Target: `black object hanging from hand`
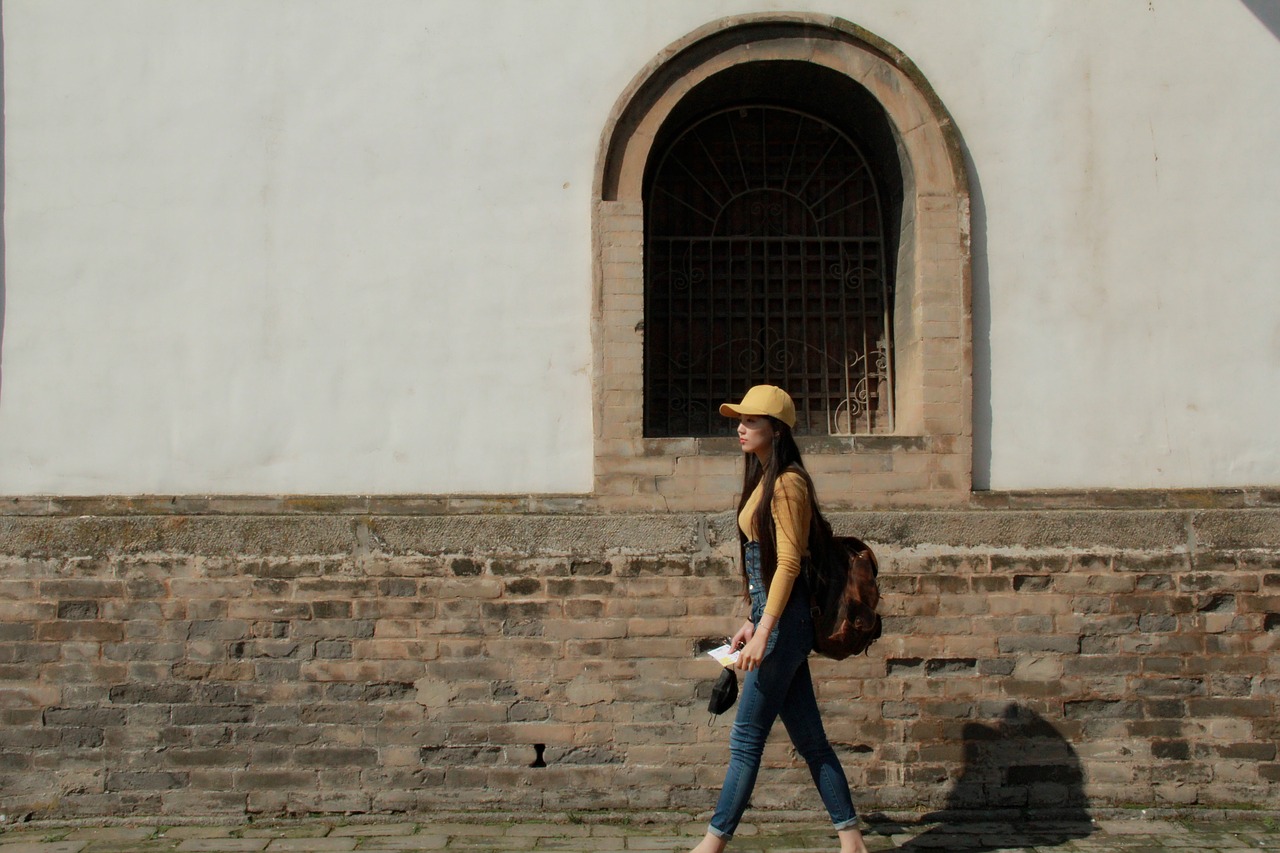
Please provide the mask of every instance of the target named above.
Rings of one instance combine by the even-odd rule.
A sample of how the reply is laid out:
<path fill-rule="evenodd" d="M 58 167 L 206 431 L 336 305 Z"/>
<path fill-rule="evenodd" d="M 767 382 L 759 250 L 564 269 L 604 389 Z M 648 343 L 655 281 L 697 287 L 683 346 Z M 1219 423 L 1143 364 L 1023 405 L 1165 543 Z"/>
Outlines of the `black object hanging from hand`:
<path fill-rule="evenodd" d="M 712 689 L 708 706 L 709 713 L 718 715 L 732 707 L 738 695 L 738 686 L 735 672 L 726 666 L 722 671 Z"/>

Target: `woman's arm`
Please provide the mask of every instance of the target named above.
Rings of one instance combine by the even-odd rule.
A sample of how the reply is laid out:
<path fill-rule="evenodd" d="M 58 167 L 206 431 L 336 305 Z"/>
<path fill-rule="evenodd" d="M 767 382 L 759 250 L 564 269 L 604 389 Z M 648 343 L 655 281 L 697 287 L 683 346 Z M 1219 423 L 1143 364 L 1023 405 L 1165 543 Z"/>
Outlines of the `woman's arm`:
<path fill-rule="evenodd" d="M 777 562 L 763 614 L 753 636 L 749 638 L 738 660 L 737 667 L 745 672 L 757 668 L 764 657 L 768 639 L 787 603 L 800 570 L 802 558 L 806 549 L 811 512 L 807 485 L 801 474 L 785 473 L 777 480 L 771 510 L 775 523 Z"/>
<path fill-rule="evenodd" d="M 764 613 L 779 618 L 785 608 L 801 568 L 801 563 L 807 547 L 811 510 L 807 484 L 801 474 L 788 471 L 780 475 L 775 486 L 771 509 L 775 525 L 777 564 L 771 583 Z"/>

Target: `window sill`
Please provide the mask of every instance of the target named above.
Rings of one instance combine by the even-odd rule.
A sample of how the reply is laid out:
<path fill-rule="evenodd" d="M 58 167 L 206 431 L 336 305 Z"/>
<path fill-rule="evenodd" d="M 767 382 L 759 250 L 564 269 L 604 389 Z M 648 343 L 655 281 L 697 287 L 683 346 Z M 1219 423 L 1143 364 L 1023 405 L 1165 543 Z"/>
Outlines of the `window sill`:
<path fill-rule="evenodd" d="M 826 455 L 872 453 L 928 453 L 937 451 L 936 437 L 921 435 L 859 435 L 855 436 L 798 436 L 796 440 L 803 455 Z M 736 437 L 643 438 L 643 455 L 648 457 L 673 455 L 734 456 L 742 452 Z"/>

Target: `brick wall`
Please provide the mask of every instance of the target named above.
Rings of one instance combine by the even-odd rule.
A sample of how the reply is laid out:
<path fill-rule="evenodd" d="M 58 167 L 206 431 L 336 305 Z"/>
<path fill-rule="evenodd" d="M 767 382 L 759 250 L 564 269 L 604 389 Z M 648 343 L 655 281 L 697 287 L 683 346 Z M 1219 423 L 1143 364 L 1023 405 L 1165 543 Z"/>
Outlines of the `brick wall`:
<path fill-rule="evenodd" d="M 602 808 L 711 808 L 727 759 L 728 720 L 709 721 L 704 702 L 717 668 L 699 651 L 731 632 L 741 619 L 729 515 L 560 512 L 460 503 L 450 510 L 277 507 L 267 513 L 178 505 L 82 517 L 74 504 L 0 515 L 0 811 L 13 818 L 93 815 L 393 812 L 490 806 L 532 811 Z M 863 809 L 1117 806 L 1123 804 L 1273 804 L 1280 799 L 1280 509 L 1013 509 L 1006 506 L 963 510 L 837 513 L 836 527 L 868 537 L 882 555 L 887 635 L 866 659 L 813 662 L 825 719 Z M 818 800 L 779 726 L 754 803 L 761 808 L 817 808 Z"/>

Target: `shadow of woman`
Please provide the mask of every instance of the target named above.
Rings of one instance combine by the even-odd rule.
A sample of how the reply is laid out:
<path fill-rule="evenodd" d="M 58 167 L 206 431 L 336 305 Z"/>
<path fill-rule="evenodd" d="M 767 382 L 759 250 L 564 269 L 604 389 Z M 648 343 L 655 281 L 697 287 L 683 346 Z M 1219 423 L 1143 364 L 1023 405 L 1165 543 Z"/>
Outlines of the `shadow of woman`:
<path fill-rule="evenodd" d="M 1050 723 L 1028 708 L 1010 703 L 994 726 L 971 722 L 963 728 L 964 766 L 942 810 L 926 815 L 920 823 L 939 823 L 895 849 L 915 853 L 959 850 L 976 852 L 1022 847 L 1046 848 L 1091 835 L 1095 829 L 1089 814 L 1082 767 L 1073 747 Z"/>

